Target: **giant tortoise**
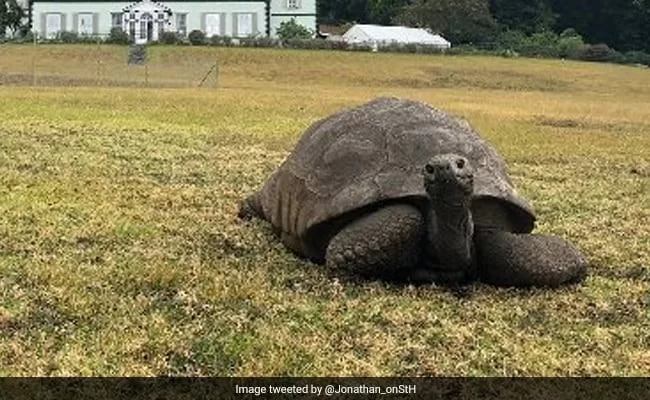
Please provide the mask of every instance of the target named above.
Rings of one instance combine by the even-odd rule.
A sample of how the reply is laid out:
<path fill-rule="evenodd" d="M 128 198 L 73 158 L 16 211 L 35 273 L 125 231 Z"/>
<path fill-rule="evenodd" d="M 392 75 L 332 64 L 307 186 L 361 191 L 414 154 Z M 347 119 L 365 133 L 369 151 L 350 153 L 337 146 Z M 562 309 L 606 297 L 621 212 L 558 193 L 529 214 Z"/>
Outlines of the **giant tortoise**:
<path fill-rule="evenodd" d="M 467 122 L 421 102 L 394 98 L 380 98 L 363 105 L 339 112 L 315 123 L 305 131 L 291 154 L 268 179 L 260 190 L 242 201 L 239 212 L 241 218 L 257 217 L 269 221 L 282 242 L 295 253 L 316 263 L 367 277 L 422 283 L 459 284 L 476 280 L 499 286 L 555 286 L 582 281 L 586 275 L 587 261 L 580 251 L 560 237 L 530 233 L 534 228 L 535 214 L 529 202 L 516 191 L 507 173 L 503 159 Z"/>

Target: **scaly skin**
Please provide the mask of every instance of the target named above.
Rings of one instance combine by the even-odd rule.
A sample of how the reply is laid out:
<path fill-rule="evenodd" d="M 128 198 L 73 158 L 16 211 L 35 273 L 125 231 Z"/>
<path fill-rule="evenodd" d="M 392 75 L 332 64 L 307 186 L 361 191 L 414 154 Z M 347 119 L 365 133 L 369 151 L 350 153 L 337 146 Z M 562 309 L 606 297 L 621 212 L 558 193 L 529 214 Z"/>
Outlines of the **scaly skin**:
<path fill-rule="evenodd" d="M 579 250 L 561 237 L 537 234 L 517 234 L 491 229 L 478 229 L 475 235 L 476 250 L 480 271 L 480 280 L 489 284 L 508 287 L 512 286 L 519 287 L 533 286 L 538 287 L 557 287 L 561 285 L 581 282 L 586 278 L 588 262 Z"/>
<path fill-rule="evenodd" d="M 421 248 L 421 240 L 425 231 L 425 222 L 421 212 L 418 208 L 408 204 L 395 204 L 385 206 L 375 211 L 365 215 L 351 222 L 332 238 L 326 252 L 326 265 L 330 268 L 366 277 L 391 279 L 397 274 L 403 273 L 414 268 L 420 260 Z"/>
<path fill-rule="evenodd" d="M 430 208 L 424 217 L 422 211 L 409 204 L 391 204 L 369 213 L 351 222 L 332 238 L 327 249 L 326 262 L 329 267 L 355 273 L 363 276 L 386 277 L 399 280 L 405 279 L 415 283 L 428 283 L 432 282 L 449 283 L 461 282 L 472 278 L 473 253 L 472 240 L 473 226 L 469 207 L 473 184 L 473 169 L 464 157 L 450 154 L 435 157 L 426 165 L 423 173 L 425 186 L 430 197 Z"/>

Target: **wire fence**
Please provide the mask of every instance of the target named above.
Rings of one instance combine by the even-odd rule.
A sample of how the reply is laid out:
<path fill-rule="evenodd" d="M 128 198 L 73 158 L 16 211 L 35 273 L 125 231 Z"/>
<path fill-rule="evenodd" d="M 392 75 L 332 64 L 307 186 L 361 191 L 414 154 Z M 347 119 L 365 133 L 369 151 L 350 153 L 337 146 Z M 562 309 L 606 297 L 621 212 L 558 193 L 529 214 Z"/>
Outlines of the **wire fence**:
<path fill-rule="evenodd" d="M 70 45 L 33 43 L 18 44 L 0 44 L 0 86 L 79 86 L 114 87 L 190 88 L 195 87 L 217 88 L 219 84 L 219 59 L 213 54 L 194 54 L 190 58 L 182 51 L 183 47 L 175 48 L 159 46 L 132 46 L 85 43 Z"/>

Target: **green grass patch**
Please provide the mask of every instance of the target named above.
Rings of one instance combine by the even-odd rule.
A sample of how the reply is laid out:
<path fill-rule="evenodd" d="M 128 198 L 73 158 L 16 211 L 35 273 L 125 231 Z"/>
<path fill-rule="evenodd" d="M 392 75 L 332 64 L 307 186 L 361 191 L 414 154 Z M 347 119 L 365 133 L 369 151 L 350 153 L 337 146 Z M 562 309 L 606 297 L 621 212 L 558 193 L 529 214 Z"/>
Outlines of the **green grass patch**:
<path fill-rule="evenodd" d="M 644 70 L 620 66 L 554 61 L 474 57 L 273 50 L 155 47 L 152 62 L 160 67 L 157 82 L 174 81 L 179 73 L 172 65 L 184 59 L 187 75 L 196 76 L 210 60 L 220 59 L 220 89 L 147 89 L 96 87 L 0 87 L 0 375 L 304 375 L 309 376 L 336 375 L 650 375 L 650 112 L 650 74 Z M 462 299 L 435 287 L 392 287 L 377 282 L 355 283 L 341 281 L 286 251 L 263 222 L 241 223 L 235 218 L 239 199 L 254 191 L 281 162 L 307 125 L 341 108 L 359 104 L 380 95 L 396 95 L 422 100 L 466 118 L 503 153 L 518 190 L 531 200 L 539 215 L 538 231 L 562 235 L 583 249 L 593 264 L 585 285 L 552 291 L 497 289 L 476 283 Z M 40 72 L 94 86 L 85 55 L 97 50 L 96 46 L 38 46 Z M 28 74 L 32 47 L 0 46 L 0 75 Z M 103 46 L 118 65 L 124 48 Z"/>

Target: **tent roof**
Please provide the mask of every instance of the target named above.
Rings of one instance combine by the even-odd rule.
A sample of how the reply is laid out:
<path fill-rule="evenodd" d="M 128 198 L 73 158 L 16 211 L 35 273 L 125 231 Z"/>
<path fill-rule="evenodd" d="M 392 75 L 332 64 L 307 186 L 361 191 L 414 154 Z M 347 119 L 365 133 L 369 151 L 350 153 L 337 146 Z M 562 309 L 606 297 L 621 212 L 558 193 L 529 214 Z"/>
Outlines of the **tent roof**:
<path fill-rule="evenodd" d="M 356 24 L 343 36 L 353 36 L 355 30 L 360 31 L 366 35 L 370 40 L 380 42 L 418 43 L 446 45 L 449 45 L 449 42 L 441 36 L 436 34 L 432 34 L 423 29 L 417 28 L 412 28 L 401 26 L 385 26 L 365 24 Z"/>

